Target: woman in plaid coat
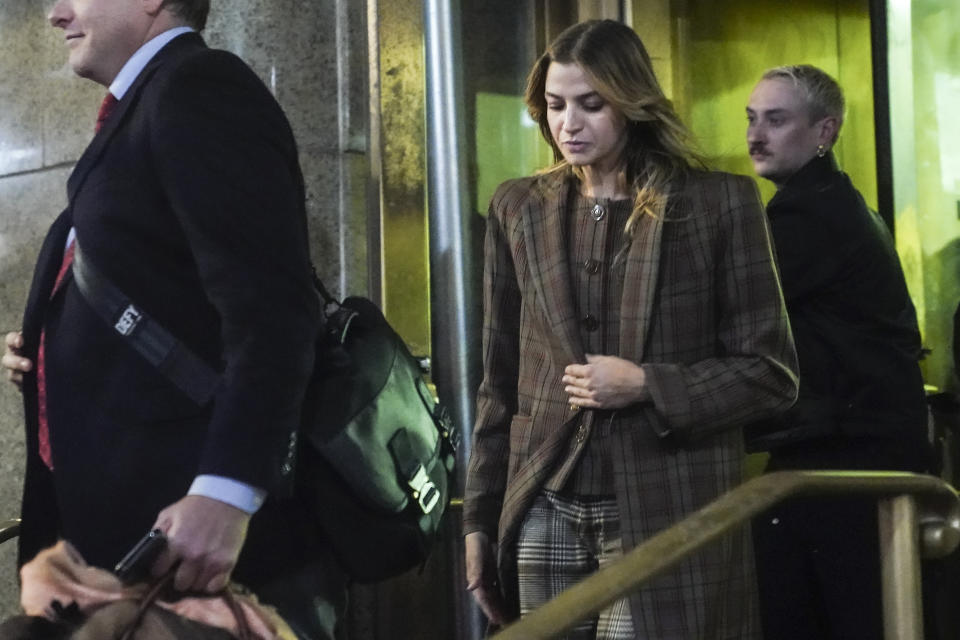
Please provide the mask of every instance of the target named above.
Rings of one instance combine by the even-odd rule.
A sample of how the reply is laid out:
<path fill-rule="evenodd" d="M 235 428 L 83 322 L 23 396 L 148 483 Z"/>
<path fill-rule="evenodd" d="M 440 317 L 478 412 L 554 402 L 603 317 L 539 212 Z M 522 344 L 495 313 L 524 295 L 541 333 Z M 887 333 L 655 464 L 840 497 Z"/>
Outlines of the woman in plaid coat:
<path fill-rule="evenodd" d="M 465 494 L 467 585 L 492 623 L 499 625 L 538 606 L 578 580 L 740 483 L 743 463 L 742 426 L 788 408 L 797 394 L 796 360 L 764 215 L 753 181 L 744 177 L 699 170 L 685 142 L 685 130 L 659 86 L 643 44 L 631 29 L 615 21 L 589 21 L 566 29 L 532 68 L 525 96 L 529 111 L 554 151 L 557 164 L 539 175 L 501 184 L 490 205 L 485 249 L 483 354 L 484 368 Z M 758 638 L 756 595 L 748 528 L 720 540 L 570 632 L 569 638 L 732 639 Z"/>

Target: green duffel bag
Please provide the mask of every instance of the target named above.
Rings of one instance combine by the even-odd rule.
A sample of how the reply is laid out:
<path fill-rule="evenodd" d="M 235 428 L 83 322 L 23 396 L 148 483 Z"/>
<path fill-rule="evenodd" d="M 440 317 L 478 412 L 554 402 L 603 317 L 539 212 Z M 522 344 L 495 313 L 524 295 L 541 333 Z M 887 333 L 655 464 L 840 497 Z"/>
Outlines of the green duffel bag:
<path fill-rule="evenodd" d="M 449 501 L 455 459 L 456 435 L 446 411 L 436 402 L 425 381 L 421 365 L 386 320 L 378 307 L 366 298 L 351 297 L 338 304 L 320 289 L 326 300 L 326 338 L 319 343 L 315 376 L 307 392 L 296 477 L 299 493 L 312 503 L 319 523 L 344 569 L 358 582 L 372 582 L 396 575 L 424 563 L 432 548 Z"/>

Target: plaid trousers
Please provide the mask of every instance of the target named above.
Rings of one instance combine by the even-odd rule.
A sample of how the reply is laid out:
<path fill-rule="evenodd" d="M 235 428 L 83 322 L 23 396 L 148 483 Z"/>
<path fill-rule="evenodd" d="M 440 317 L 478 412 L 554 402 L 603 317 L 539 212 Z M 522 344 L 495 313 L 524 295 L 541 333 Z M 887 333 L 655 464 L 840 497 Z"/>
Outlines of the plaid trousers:
<path fill-rule="evenodd" d="M 611 496 L 564 496 L 545 490 L 535 500 L 521 527 L 517 542 L 517 562 L 521 616 L 543 604 L 577 582 L 622 556 L 619 513 L 615 498 Z M 567 640 L 631 640 L 635 637 L 628 599 L 622 598 L 595 616 L 585 620 L 562 637 Z"/>

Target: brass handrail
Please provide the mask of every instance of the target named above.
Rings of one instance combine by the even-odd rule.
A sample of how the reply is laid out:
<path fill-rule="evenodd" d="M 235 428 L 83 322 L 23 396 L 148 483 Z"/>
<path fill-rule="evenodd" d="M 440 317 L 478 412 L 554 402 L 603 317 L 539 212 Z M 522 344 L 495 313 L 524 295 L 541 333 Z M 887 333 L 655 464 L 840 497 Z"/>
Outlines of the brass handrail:
<path fill-rule="evenodd" d="M 936 477 L 897 472 L 798 471 L 770 473 L 748 481 L 627 553 L 622 558 L 575 585 L 494 636 L 493 640 L 535 640 L 552 638 L 636 589 L 642 584 L 729 531 L 745 524 L 758 514 L 784 499 L 801 495 L 850 494 L 879 494 L 879 511 L 885 635 L 887 639 L 920 640 L 923 634 L 919 586 L 919 547 L 922 540 L 926 557 L 938 557 L 949 554 L 960 541 L 960 500 L 952 487 Z"/>
<path fill-rule="evenodd" d="M 0 544 L 19 535 L 20 523 L 19 518 L 14 520 L 0 521 Z"/>

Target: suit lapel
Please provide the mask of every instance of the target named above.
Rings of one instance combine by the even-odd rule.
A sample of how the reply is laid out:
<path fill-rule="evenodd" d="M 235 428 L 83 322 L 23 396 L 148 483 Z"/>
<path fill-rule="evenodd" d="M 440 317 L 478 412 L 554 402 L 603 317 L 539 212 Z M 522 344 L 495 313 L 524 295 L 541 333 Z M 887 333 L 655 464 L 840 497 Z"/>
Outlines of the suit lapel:
<path fill-rule="evenodd" d="M 553 335 L 559 338 L 564 350 L 573 362 L 585 362 L 582 344 L 579 335 L 577 318 L 572 298 L 570 274 L 565 236 L 566 220 L 566 207 L 569 200 L 570 181 L 557 178 L 558 184 L 548 186 L 541 198 L 531 198 L 523 218 L 528 262 L 534 286 Z"/>
<path fill-rule="evenodd" d="M 644 355 L 644 348 L 652 314 L 659 275 L 661 244 L 664 220 L 647 215 L 643 215 L 638 222 L 636 233 L 628 251 L 626 259 L 624 278 L 625 285 L 621 301 L 620 348 L 620 356 L 634 362 L 642 362 Z"/>
<path fill-rule="evenodd" d="M 71 203 L 85 180 L 89 172 L 96 164 L 107 144 L 128 112 L 131 104 L 136 101 L 136 94 L 133 86 L 124 97 L 124 99 L 117 103 L 111 116 L 103 124 L 102 128 L 94 137 L 78 161 L 68 180 L 67 187 L 68 199 Z M 138 78 L 137 85 L 141 84 Z"/>
<path fill-rule="evenodd" d="M 147 82 L 157 69 L 175 52 L 192 43 L 204 46 L 202 38 L 195 34 L 185 34 L 173 39 L 151 59 L 117 105 L 98 133 L 94 137 L 78 161 L 68 180 L 67 187 L 68 200 L 71 204 L 75 196 L 85 181 L 90 171 L 97 163 L 108 144 L 134 106 L 139 100 L 140 94 Z"/>

